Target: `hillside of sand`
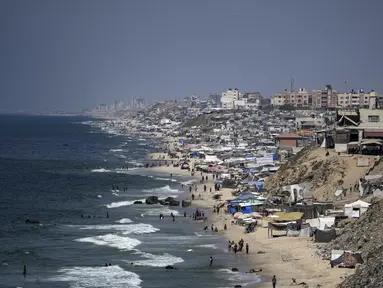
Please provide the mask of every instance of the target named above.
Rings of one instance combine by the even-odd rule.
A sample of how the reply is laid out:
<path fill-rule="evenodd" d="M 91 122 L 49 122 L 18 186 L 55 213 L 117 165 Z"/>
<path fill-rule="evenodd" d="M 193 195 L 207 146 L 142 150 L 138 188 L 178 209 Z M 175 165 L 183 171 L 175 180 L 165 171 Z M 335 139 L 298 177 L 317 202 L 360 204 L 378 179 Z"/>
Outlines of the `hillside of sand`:
<path fill-rule="evenodd" d="M 355 186 L 360 178 L 364 176 L 373 167 L 376 160 L 373 156 L 337 154 L 334 150 L 313 147 L 304 149 L 296 155 L 289 159 L 280 167 L 278 171 L 265 182 L 264 188 L 274 195 L 282 192 L 281 188 L 284 186 L 307 182 L 311 184 L 311 189 L 314 198 L 318 201 L 335 201 L 335 190 L 344 188 L 348 189 Z M 363 158 L 368 159 L 368 166 L 362 167 L 357 167 L 358 158 Z M 346 200 L 358 199 L 358 193 L 348 193 Z"/>

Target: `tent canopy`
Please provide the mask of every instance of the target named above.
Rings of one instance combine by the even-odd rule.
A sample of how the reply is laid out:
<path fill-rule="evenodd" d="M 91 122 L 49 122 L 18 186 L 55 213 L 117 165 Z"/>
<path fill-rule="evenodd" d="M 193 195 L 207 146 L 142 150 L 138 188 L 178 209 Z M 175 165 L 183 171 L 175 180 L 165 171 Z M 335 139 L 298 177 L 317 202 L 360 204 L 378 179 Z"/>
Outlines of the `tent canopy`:
<path fill-rule="evenodd" d="M 304 213 L 300 212 L 277 212 L 273 215 L 278 216 L 277 220 L 280 221 L 297 221 L 301 219 L 303 217 Z"/>
<path fill-rule="evenodd" d="M 354 202 L 349 204 L 345 204 L 344 208 L 367 208 L 372 204 L 362 201 L 363 200 L 358 200 Z"/>

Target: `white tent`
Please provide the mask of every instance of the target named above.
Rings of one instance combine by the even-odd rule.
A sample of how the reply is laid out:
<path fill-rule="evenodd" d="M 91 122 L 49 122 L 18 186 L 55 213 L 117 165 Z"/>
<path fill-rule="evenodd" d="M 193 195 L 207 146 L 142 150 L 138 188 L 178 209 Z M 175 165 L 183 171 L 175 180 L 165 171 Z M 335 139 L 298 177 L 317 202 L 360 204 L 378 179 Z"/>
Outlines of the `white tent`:
<path fill-rule="evenodd" d="M 368 203 L 360 200 L 356 200 L 358 201 L 349 204 L 345 204 L 344 208 L 345 208 L 344 212 L 345 216 L 347 216 L 350 218 L 359 218 L 363 213 L 367 211 L 368 208 L 371 204 Z"/>

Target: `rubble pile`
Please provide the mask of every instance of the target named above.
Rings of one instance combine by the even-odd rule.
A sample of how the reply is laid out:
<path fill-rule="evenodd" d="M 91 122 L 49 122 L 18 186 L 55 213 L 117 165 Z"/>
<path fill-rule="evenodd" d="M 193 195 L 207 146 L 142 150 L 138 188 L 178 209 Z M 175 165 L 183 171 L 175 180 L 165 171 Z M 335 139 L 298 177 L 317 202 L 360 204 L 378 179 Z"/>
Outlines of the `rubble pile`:
<path fill-rule="evenodd" d="M 329 258 L 333 249 L 338 250 L 360 251 L 363 259 L 364 263 L 357 267 L 355 273 L 344 280 L 340 287 L 361 287 L 365 288 L 380 287 L 381 283 L 383 283 L 383 264 L 382 260 L 383 256 L 383 228 L 383 200 L 379 200 L 371 205 L 367 211 L 358 220 L 347 225 L 338 237 L 322 249 L 322 255 L 327 258 Z"/>
<path fill-rule="evenodd" d="M 277 194 L 282 192 L 281 189 L 283 186 L 306 182 L 312 183 L 312 189 L 314 198 L 321 201 L 325 201 L 332 200 L 335 194 L 327 192 L 334 192 L 341 182 L 339 182 L 345 175 L 346 167 L 342 160 L 338 155 L 334 153 L 328 156 L 325 156 L 325 150 L 318 148 L 306 148 L 290 159 L 285 164 L 281 166 L 277 173 L 265 182 L 265 189 L 267 189 L 273 194 Z M 316 155 L 319 153 L 324 155 Z"/>

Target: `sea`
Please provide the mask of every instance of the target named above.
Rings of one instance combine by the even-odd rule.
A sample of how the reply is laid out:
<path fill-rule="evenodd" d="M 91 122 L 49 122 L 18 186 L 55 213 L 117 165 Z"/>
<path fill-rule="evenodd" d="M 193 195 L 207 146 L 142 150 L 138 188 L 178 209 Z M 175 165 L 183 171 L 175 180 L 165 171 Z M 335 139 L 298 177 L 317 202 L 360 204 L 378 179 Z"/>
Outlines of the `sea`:
<path fill-rule="evenodd" d="M 245 288 L 260 281 L 257 276 L 245 273 L 248 268 L 243 255 L 234 255 L 227 251 L 227 243 L 221 234 L 202 230 L 207 224 L 183 217 L 185 212 L 189 215 L 196 209 L 132 203 L 153 195 L 163 198 L 171 196 L 181 200 L 187 198 L 180 185 L 192 183 L 193 179 L 176 175 L 151 173 L 143 168 L 147 154 L 153 151 L 156 141 L 148 136 L 134 134 L 123 135 L 113 129 L 101 125 L 103 120 L 80 117 L 1 115 L 0 123 L 0 287 L 61 287 L 156 288 L 169 287 L 233 287 L 238 284 Z M 208 267 L 210 255 L 214 259 L 212 267 Z M 176 270 L 164 269 L 168 265 L 175 266 Z M 237 267 L 241 272 L 231 272 L 232 267 Z M 165 218 L 160 220 L 159 213 L 164 213 Z M 174 223 L 169 213 L 176 215 Z M 23 275 L 24 264 L 27 274 Z"/>

